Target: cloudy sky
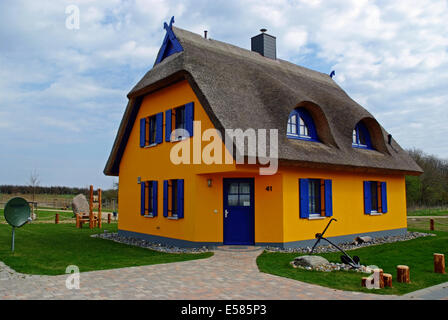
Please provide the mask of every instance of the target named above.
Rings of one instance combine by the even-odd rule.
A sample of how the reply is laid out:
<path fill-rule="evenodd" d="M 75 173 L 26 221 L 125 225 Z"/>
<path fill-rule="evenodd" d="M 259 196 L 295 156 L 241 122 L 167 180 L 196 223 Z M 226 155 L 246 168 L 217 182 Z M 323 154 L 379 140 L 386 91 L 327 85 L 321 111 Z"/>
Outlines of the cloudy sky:
<path fill-rule="evenodd" d="M 34 1 L 2 0 L 0 4 L 0 184 L 26 184 L 32 171 L 38 172 L 42 185 L 85 186 L 89 184 L 109 188 L 115 180 L 102 174 L 127 102 L 126 95 L 137 81 L 151 68 L 164 36 L 163 23 L 174 15 L 178 26 L 201 34 L 208 29 L 210 37 L 250 49 L 250 39 L 263 27 L 277 37 L 278 57 L 326 73 L 336 69 L 335 81 L 353 98 L 369 110 L 404 148 L 417 148 L 448 159 L 448 109 L 448 2 L 444 0 L 367 1 L 363 0 L 217 0 L 213 1 L 197 0 L 121 0 L 79 1 L 45 0 Z M 75 4 L 80 12 L 80 28 L 76 30 L 66 28 L 66 7 Z"/>

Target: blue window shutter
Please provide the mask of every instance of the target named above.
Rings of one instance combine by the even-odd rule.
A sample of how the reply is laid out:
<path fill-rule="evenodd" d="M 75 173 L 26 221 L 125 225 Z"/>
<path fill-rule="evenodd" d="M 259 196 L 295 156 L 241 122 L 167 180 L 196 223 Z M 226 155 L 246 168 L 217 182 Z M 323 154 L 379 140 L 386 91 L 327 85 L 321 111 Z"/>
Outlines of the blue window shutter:
<path fill-rule="evenodd" d="M 153 206 L 152 204 L 153 210 L 153 216 L 157 216 L 158 210 L 158 181 L 152 181 L 152 185 L 153 199 Z"/>
<path fill-rule="evenodd" d="M 162 113 L 158 113 L 156 116 L 156 136 L 155 140 L 156 144 L 159 144 L 163 142 L 163 111 Z"/>
<path fill-rule="evenodd" d="M 142 181 L 141 184 L 141 214 L 142 216 L 145 215 L 145 193 L 146 189 L 145 186 L 145 182 Z"/>
<path fill-rule="evenodd" d="M 170 109 L 165 112 L 166 116 L 165 123 L 165 141 L 169 142 L 170 141 L 171 141 L 172 123 L 172 110 Z"/>
<path fill-rule="evenodd" d="M 194 113 L 194 103 L 189 103 L 185 105 L 185 110 L 186 114 L 185 118 L 186 120 L 186 129 L 189 133 L 190 137 L 194 136 L 193 135 L 193 131 Z"/>
<path fill-rule="evenodd" d="M 371 209 L 371 185 L 370 181 L 364 181 L 364 204 L 365 214 L 370 214 L 372 210 Z"/>
<path fill-rule="evenodd" d="M 309 218 L 309 180 L 307 179 L 299 179 L 299 183 L 300 203 L 300 218 Z"/>
<path fill-rule="evenodd" d="M 382 211 L 383 213 L 387 213 L 388 212 L 387 199 L 387 186 L 386 182 L 381 182 L 381 195 Z"/>
<path fill-rule="evenodd" d="M 329 217 L 333 216 L 332 196 L 332 180 L 325 180 L 325 216 Z"/>
<path fill-rule="evenodd" d="M 181 180 L 177 180 L 177 188 L 178 188 L 177 192 L 178 202 L 177 200 L 178 206 L 178 210 L 177 215 L 179 219 L 182 218 L 184 218 L 184 180 L 180 179 Z"/>
<path fill-rule="evenodd" d="M 168 192 L 168 180 L 164 180 L 163 189 L 163 215 L 164 217 L 168 217 L 168 197 L 169 199 Z"/>
<path fill-rule="evenodd" d="M 141 120 L 140 118 L 140 147 L 145 147 L 146 141 L 146 118 L 142 118 Z"/>

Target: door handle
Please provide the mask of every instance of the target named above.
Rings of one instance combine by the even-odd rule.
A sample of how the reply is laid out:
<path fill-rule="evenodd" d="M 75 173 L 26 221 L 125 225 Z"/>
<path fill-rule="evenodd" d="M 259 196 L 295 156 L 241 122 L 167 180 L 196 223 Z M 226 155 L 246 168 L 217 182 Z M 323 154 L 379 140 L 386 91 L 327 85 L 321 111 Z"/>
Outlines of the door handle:
<path fill-rule="evenodd" d="M 227 209 L 225 211 L 225 218 L 229 217 L 228 216 L 228 212 L 229 213 Z"/>

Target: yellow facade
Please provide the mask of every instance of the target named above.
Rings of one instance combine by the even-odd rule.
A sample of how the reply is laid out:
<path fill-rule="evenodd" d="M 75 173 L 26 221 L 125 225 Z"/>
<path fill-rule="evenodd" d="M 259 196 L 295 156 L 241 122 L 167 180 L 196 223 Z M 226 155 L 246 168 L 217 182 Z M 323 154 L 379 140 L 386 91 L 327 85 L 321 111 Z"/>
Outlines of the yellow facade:
<path fill-rule="evenodd" d="M 120 163 L 119 178 L 119 229 L 137 233 L 201 243 L 223 243 L 223 178 L 255 178 L 255 242 L 278 244 L 313 239 L 315 234 L 322 231 L 329 219 L 311 220 L 299 218 L 299 198 L 298 179 L 303 178 L 331 179 L 333 183 L 333 217 L 339 220 L 328 231 L 327 236 L 337 236 L 406 228 L 406 208 L 404 176 L 384 175 L 368 175 L 347 171 L 319 170 L 299 168 L 280 167 L 277 174 L 272 176 L 260 176 L 257 165 L 216 164 L 208 165 L 203 164 L 175 165 L 170 161 L 170 153 L 173 146 L 179 143 L 189 143 L 202 136 L 197 132 L 186 142 L 164 142 L 154 147 L 140 148 L 138 120 L 194 101 L 194 121 L 201 121 L 202 131 L 214 126 L 186 80 L 155 92 L 145 97 L 140 108 Z M 184 179 L 185 190 L 184 197 L 184 219 L 173 220 L 163 217 L 163 202 L 162 181 L 168 179 Z M 363 184 L 364 180 L 387 181 L 388 213 L 380 216 L 364 215 L 363 192 Z M 153 218 L 140 216 L 140 188 L 138 177 L 143 181 L 152 180 L 159 180 L 158 201 L 158 216 Z M 227 152 L 221 140 L 223 153 Z M 209 143 L 202 141 L 202 148 Z M 207 183 L 211 178 L 211 186 Z"/>

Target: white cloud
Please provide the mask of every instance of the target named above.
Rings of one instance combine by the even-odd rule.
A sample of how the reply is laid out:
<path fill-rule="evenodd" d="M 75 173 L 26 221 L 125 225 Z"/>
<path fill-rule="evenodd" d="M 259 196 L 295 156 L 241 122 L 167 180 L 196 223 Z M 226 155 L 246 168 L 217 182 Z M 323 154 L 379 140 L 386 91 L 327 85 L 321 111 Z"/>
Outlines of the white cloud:
<path fill-rule="evenodd" d="M 340 0 L 245 0 L 208 1 L 204 0 L 102 0 L 26 1 L 0 2 L 0 40 L 4 44 L 0 48 L 0 148 L 11 153 L 19 146 L 34 150 L 31 146 L 45 143 L 61 146 L 71 141 L 75 146 L 65 152 L 76 154 L 82 153 L 101 154 L 90 159 L 93 167 L 102 167 L 109 152 L 126 104 L 126 94 L 152 65 L 164 35 L 163 22 L 175 16 L 177 26 L 202 34 L 203 30 L 208 30 L 210 37 L 244 47 L 250 48 L 250 37 L 256 35 L 262 26 L 277 38 L 278 56 L 287 60 L 319 66 L 321 73 L 336 70 L 335 80 L 357 101 L 375 115 L 383 126 L 405 147 L 417 147 L 448 158 L 447 128 L 448 114 L 444 111 L 448 103 L 446 86 L 448 80 L 448 7 L 446 0 L 400 0 L 396 1 Z M 81 18 L 79 31 L 65 29 L 65 7 L 70 4 L 79 5 Z M 34 159 L 33 166 L 42 165 L 49 159 L 37 150 L 28 156 Z M 96 180 L 109 185 L 107 181 L 99 171 Z M 17 168 L 31 162 L 16 160 Z"/>

